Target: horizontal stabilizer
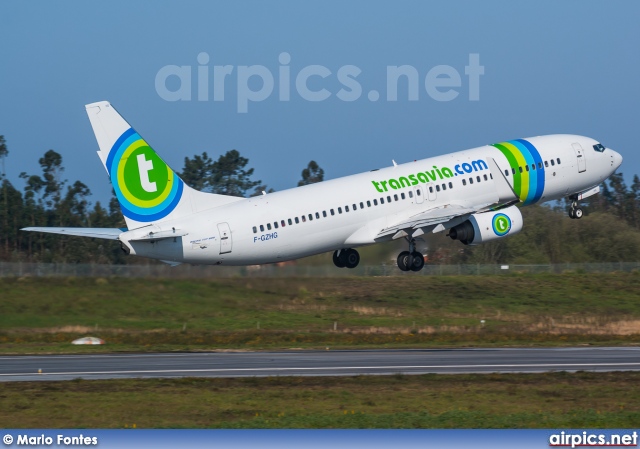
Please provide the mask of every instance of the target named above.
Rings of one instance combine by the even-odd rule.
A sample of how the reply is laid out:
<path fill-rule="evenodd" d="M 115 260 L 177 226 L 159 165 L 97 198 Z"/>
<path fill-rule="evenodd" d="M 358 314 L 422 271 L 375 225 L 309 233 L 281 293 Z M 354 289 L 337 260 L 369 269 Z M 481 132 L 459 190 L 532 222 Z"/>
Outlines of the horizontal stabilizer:
<path fill-rule="evenodd" d="M 117 240 L 120 234 L 127 231 L 126 229 L 112 228 L 89 228 L 67 227 L 30 227 L 21 229 L 23 231 L 48 233 L 75 236 L 95 238 Z"/>

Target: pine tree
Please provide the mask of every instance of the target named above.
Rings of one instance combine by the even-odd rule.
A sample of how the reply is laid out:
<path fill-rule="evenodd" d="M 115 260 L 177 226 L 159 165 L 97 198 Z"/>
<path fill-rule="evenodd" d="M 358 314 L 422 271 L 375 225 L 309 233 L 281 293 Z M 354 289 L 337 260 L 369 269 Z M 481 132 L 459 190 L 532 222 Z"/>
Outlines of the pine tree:
<path fill-rule="evenodd" d="M 302 172 L 302 179 L 298 182 L 298 186 L 302 186 L 320 182 L 322 182 L 324 178 L 324 170 L 313 160 L 311 160 L 306 168 Z"/>

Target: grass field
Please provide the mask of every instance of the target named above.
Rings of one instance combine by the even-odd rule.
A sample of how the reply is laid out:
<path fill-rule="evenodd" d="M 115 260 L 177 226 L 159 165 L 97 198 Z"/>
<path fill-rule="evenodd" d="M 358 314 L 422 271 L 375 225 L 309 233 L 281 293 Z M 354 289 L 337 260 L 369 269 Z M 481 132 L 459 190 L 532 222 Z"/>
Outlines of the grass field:
<path fill-rule="evenodd" d="M 553 344 L 640 344 L 640 274 L 634 273 L 597 274 L 408 277 L 378 278 L 332 278 L 173 280 L 105 278 L 0 278 L 0 352 L 157 350 L 234 348 L 243 349 L 309 347 L 400 347 Z M 74 338 L 86 335 L 102 337 L 109 343 L 101 348 L 74 348 L 68 343 Z"/>
<path fill-rule="evenodd" d="M 0 278 L 0 353 L 157 351 L 233 349 L 396 347 L 619 344 L 640 344 L 640 275 L 635 273 L 430 277 L 173 280 L 101 278 Z M 636 427 L 640 419 L 640 373 L 524 374 L 326 377 L 294 377 L 227 379 L 167 379 L 0 383 L 0 420 L 4 427 L 169 428 L 489 428 Z M 108 343 L 102 347 L 70 346 L 71 339 L 86 335 L 102 336 Z"/>
<path fill-rule="evenodd" d="M 219 379 L 170 379 L 10 383 L 0 383 L 0 421 L 5 428 L 121 428 L 128 427 L 147 428 L 593 428 L 636 428 L 640 419 L 640 373 L 551 373 L 547 374 L 502 374 L 480 375 L 364 376 L 338 378 L 316 377 L 298 377 Z"/>

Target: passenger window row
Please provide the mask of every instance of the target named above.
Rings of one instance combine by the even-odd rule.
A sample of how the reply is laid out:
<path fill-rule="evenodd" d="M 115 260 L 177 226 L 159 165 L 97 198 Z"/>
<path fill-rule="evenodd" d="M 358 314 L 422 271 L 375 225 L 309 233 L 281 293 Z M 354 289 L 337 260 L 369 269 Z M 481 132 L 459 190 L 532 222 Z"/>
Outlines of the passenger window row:
<path fill-rule="evenodd" d="M 493 177 L 491 173 L 489 175 L 485 174 L 481 177 L 480 175 L 476 176 L 476 182 L 479 183 L 484 179 L 484 181 L 488 181 L 489 179 L 493 179 Z M 473 177 L 469 177 L 468 180 L 469 185 L 471 185 L 475 182 Z M 462 185 L 465 186 L 467 185 L 467 179 L 463 179 L 462 181 Z"/>
<path fill-rule="evenodd" d="M 525 165 L 523 170 L 522 166 L 518 167 L 519 172 L 522 173 L 525 171 L 527 172 L 536 170 L 536 164 L 534 163 L 530 165 Z M 550 163 L 551 166 L 560 165 L 561 163 L 560 158 L 556 158 L 554 162 L 553 158 L 549 161 L 544 161 L 544 167 L 548 168 Z M 537 165 L 537 169 L 543 169 L 543 163 L 539 162 Z M 509 169 L 505 169 L 505 176 L 509 176 Z M 516 168 L 511 169 L 512 174 L 516 175 Z"/>
<path fill-rule="evenodd" d="M 328 217 L 327 211 L 323 211 L 312 214 L 303 215 L 285 220 L 275 221 L 266 225 L 252 226 L 253 233 L 261 232 L 268 231 L 289 225 L 304 223 L 308 221 L 313 221 L 314 217 L 316 219 L 324 218 Z M 340 207 L 328 210 L 331 216 L 336 216 L 336 210 L 338 215 L 352 211 L 357 211 L 359 209 L 365 209 L 365 202 L 360 202 L 351 204 L 351 208 L 348 204 L 344 208 Z M 387 204 L 391 203 L 395 201 L 403 200 L 414 197 L 413 190 L 409 190 L 408 196 L 403 192 L 396 194 L 386 196 L 386 200 Z M 366 200 L 366 208 L 385 204 L 385 197 L 381 197 L 378 199 Z M 449 182 L 434 186 L 437 193 L 438 192 L 447 190 L 447 185 L 449 189 L 453 189 L 453 183 Z M 430 185 L 429 190 L 433 194 L 434 187 Z M 417 190 L 415 194 L 420 195 L 421 190 Z M 488 175 L 484 175 L 485 181 Z"/>

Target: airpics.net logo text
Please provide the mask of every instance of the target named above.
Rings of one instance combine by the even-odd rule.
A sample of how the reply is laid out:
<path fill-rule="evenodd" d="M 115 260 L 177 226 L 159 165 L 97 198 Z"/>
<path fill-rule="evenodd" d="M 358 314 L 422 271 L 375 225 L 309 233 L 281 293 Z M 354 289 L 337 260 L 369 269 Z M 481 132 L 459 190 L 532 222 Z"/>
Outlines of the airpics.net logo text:
<path fill-rule="evenodd" d="M 289 53 L 283 52 L 278 55 L 278 65 L 275 70 L 263 65 L 212 65 L 210 55 L 204 51 L 197 55 L 197 65 L 166 65 L 159 69 L 155 77 L 155 89 L 160 98 L 167 101 L 205 101 L 223 102 L 229 100 L 231 88 L 235 83 L 235 99 L 238 113 L 248 113 L 250 104 L 276 97 L 278 101 L 287 102 L 296 96 L 308 102 L 322 102 L 334 97 L 341 101 L 352 102 L 360 100 L 365 90 L 359 78 L 363 72 L 357 65 L 345 65 L 333 69 L 317 64 L 300 67 L 295 66 Z M 450 65 L 436 65 L 423 74 L 413 65 L 386 65 L 386 85 L 382 95 L 379 88 L 366 91 L 366 100 L 376 102 L 384 98 L 388 103 L 401 100 L 416 101 L 426 97 L 438 102 L 447 102 L 459 99 L 463 87 L 468 91 L 468 101 L 480 101 L 480 78 L 485 72 L 478 53 L 469 53 L 468 62 L 461 71 Z"/>

